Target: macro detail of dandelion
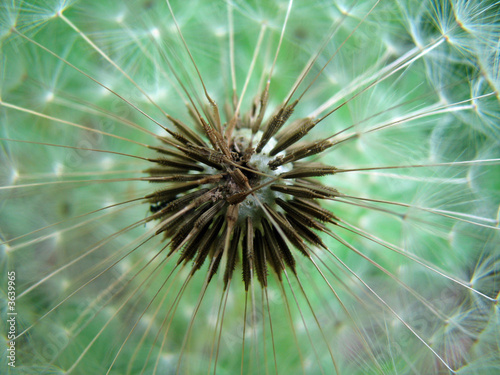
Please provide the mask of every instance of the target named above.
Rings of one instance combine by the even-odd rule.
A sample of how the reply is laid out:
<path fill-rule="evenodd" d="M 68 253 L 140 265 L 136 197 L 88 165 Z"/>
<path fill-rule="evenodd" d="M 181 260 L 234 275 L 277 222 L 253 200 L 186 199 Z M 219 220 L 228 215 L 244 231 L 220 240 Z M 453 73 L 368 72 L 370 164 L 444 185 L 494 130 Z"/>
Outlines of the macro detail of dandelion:
<path fill-rule="evenodd" d="M 500 372 L 500 268 L 500 3 L 492 0 L 328 0 L 123 1 L 5 0 L 0 5 L 0 234 L 2 354 L 0 374 L 495 374 Z"/>

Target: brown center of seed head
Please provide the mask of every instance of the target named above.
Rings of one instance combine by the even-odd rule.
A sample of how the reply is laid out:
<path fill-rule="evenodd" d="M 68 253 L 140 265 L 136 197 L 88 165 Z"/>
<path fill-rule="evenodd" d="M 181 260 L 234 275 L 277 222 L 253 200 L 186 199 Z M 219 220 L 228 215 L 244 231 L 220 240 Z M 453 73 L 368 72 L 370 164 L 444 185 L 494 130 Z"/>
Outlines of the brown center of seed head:
<path fill-rule="evenodd" d="M 301 119 L 281 129 L 293 112 L 296 102 L 275 111 L 266 124 L 262 126 L 262 115 L 250 114 L 240 119 L 236 114 L 223 131 L 218 113 L 205 120 L 198 115 L 193 117 L 203 138 L 180 121 L 169 117 L 179 132 L 168 130 L 169 136 L 162 138 L 163 147 L 151 147 L 163 155 L 155 159 L 147 159 L 156 165 L 148 170 L 149 181 L 163 184 L 160 189 L 145 197 L 151 203 L 149 221 L 156 220 L 158 228 L 156 234 L 163 233 L 171 254 L 179 253 L 178 263 L 192 262 L 191 273 L 197 272 L 208 259 L 208 282 L 216 272 L 223 256 L 225 257 L 224 281 L 227 286 L 240 259 L 244 284 L 247 290 L 255 274 L 263 287 L 267 286 L 268 266 L 274 270 L 280 280 L 285 269 L 295 272 L 295 256 L 297 252 L 309 258 L 309 244 L 319 247 L 325 247 L 316 231 L 326 232 L 325 222 L 335 223 L 335 216 L 317 203 L 317 199 L 332 199 L 339 194 L 336 190 L 322 185 L 310 178 L 335 173 L 336 168 L 315 163 L 297 161 L 322 150 L 307 143 L 301 146 L 295 144 L 317 123 L 310 119 Z M 219 111 L 213 102 L 213 111 Z"/>

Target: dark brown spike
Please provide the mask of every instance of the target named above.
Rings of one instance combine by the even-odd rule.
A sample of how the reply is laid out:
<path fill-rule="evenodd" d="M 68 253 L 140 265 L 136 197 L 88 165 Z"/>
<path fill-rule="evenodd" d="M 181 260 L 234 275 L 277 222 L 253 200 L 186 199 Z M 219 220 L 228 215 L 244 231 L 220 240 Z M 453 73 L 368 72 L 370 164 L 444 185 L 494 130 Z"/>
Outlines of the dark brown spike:
<path fill-rule="evenodd" d="M 201 121 L 199 116 L 197 112 L 192 105 L 188 104 L 187 106 L 189 115 L 194 121 L 195 127 L 197 128 L 196 131 L 201 134 L 202 133 L 204 133 L 204 129 Z"/>
<path fill-rule="evenodd" d="M 191 145 L 186 148 L 182 148 L 181 151 L 191 158 L 204 164 L 219 170 L 223 169 L 222 163 L 224 162 L 225 156 L 219 152 L 211 150 L 212 149 L 198 147 L 198 146 Z"/>
<path fill-rule="evenodd" d="M 305 122 L 309 117 L 305 118 L 300 118 L 296 119 L 293 121 L 274 136 L 274 138 L 278 143 L 289 136 L 289 134 L 294 132 L 300 128 Z"/>
<path fill-rule="evenodd" d="M 276 145 L 269 154 L 270 156 L 274 156 L 278 153 L 286 149 L 297 142 L 305 136 L 318 122 L 310 118 L 302 118 L 304 119 L 299 119 L 295 126 L 292 124 L 290 129 L 286 128 L 283 131 L 284 134 L 280 137 Z"/>
<path fill-rule="evenodd" d="M 334 224 L 338 222 L 338 218 L 334 214 L 328 210 L 321 207 L 313 201 L 297 198 L 293 199 L 295 200 L 288 201 L 289 204 L 314 217 L 320 220 L 325 222 L 329 222 Z"/>
<path fill-rule="evenodd" d="M 251 189 L 248 179 L 243 173 L 240 169 L 235 169 L 231 171 L 229 171 L 229 173 L 233 180 L 240 188 L 245 189 Z"/>
<path fill-rule="evenodd" d="M 298 100 L 297 100 L 286 107 L 282 108 L 270 119 L 262 137 L 257 146 L 256 151 L 259 154 L 268 142 L 281 128 L 289 118 L 292 114 L 296 105 L 298 104 Z"/>
<path fill-rule="evenodd" d="M 164 168 L 158 167 L 160 168 L 150 168 L 143 171 L 145 173 L 147 173 L 153 176 L 162 176 L 186 174 L 186 171 L 181 169 L 171 168 Z M 196 176 L 194 175 L 189 175 L 192 176 Z"/>
<path fill-rule="evenodd" d="M 261 233 L 259 229 L 256 229 L 254 235 L 254 240 L 253 244 L 254 254 L 255 263 L 254 264 L 257 277 L 262 287 L 267 287 L 267 280 L 268 272 L 267 274 L 266 254 L 264 246 L 264 241 Z"/>
<path fill-rule="evenodd" d="M 267 261 L 271 266 L 275 272 L 279 280 L 282 281 L 282 274 L 284 266 L 282 259 L 281 260 L 282 255 L 278 245 L 274 238 L 273 233 L 271 226 L 266 218 L 262 218 L 262 222 L 264 234 L 264 247 L 266 251 L 266 257 Z"/>
<path fill-rule="evenodd" d="M 220 200 L 210 207 L 204 210 L 203 214 L 198 218 L 194 224 L 193 229 L 198 229 L 204 226 L 208 221 L 212 220 L 214 216 L 222 210 L 226 204 L 226 202 L 221 200 Z"/>
<path fill-rule="evenodd" d="M 232 155 L 228 146 L 228 144 L 225 139 L 223 135 L 218 131 L 214 131 L 214 133 L 216 140 L 217 145 L 219 150 L 221 150 L 224 155 L 229 159 L 232 160 Z"/>
<path fill-rule="evenodd" d="M 203 178 L 208 178 L 211 176 L 207 174 L 176 174 L 168 176 L 161 172 L 161 170 L 156 171 L 158 172 L 152 174 L 148 180 L 149 182 L 156 183 L 183 182 L 190 182 L 197 181 Z"/>
<path fill-rule="evenodd" d="M 166 167 L 181 169 L 188 170 L 204 171 L 204 167 L 196 163 L 186 161 L 182 160 L 177 160 L 170 158 L 162 158 L 152 159 L 148 158 L 147 160 L 151 162 L 159 164 Z"/>
<path fill-rule="evenodd" d="M 207 283 L 209 283 L 213 277 L 217 272 L 223 255 L 224 244 L 227 231 L 227 227 L 226 227 L 218 238 L 216 242 L 212 248 L 212 252 L 211 257 L 213 264 L 208 274 L 208 279 Z"/>
<path fill-rule="evenodd" d="M 164 233 L 165 238 L 169 238 L 173 235 L 174 235 L 177 229 L 180 228 L 185 218 L 181 216 L 176 218 L 168 223 L 161 226 L 155 233 L 155 235 L 157 235 L 161 233 Z M 186 213 L 186 215 L 191 215 L 191 211 Z"/>
<path fill-rule="evenodd" d="M 178 250 L 188 236 L 195 236 L 199 231 L 201 226 L 197 227 L 195 224 L 201 216 L 205 213 L 211 209 L 212 203 L 207 203 L 205 207 L 201 207 L 197 210 L 194 213 L 191 217 L 186 218 L 180 228 L 176 231 L 175 235 L 171 238 L 171 249 L 169 255 Z"/>
<path fill-rule="evenodd" d="M 209 222 L 210 222 L 219 211 L 224 206 L 225 202 L 221 201 L 215 203 L 209 202 L 201 207 L 197 212 L 201 212 L 201 215 L 196 215 L 185 225 L 189 226 L 185 229 L 189 231 L 187 236 L 182 235 L 178 237 L 182 242 L 176 242 L 178 233 L 171 240 L 173 248 L 171 252 L 172 252 L 182 247 L 187 243 L 193 241 L 193 237 L 196 237 L 200 230 Z M 184 233 L 184 227 L 177 231 Z"/>
<path fill-rule="evenodd" d="M 169 132 L 170 135 L 177 141 L 181 144 L 186 145 L 187 145 L 190 143 L 191 143 L 188 138 L 183 135 L 183 134 L 175 132 Z"/>
<path fill-rule="evenodd" d="M 292 132 L 296 131 L 304 121 L 306 119 L 304 118 L 300 118 L 292 121 L 285 127 L 275 134 L 273 138 L 278 143 L 284 138 L 285 138 Z"/>
<path fill-rule="evenodd" d="M 161 200 L 160 197 L 155 194 L 151 194 L 145 197 L 152 203 L 162 202 L 163 203 L 167 203 L 162 209 L 158 211 L 158 216 L 162 214 L 166 214 L 166 213 L 174 211 L 184 206 L 188 203 L 197 198 L 201 196 L 210 190 L 206 188 L 203 188 L 184 195 L 178 198 L 174 196 L 173 200 Z"/>
<path fill-rule="evenodd" d="M 213 260 L 213 264 L 208 274 L 208 282 L 209 284 L 213 277 L 217 272 L 222 258 L 222 250 L 221 250 L 212 258 Z"/>
<path fill-rule="evenodd" d="M 268 205 L 264 204 L 266 211 L 270 214 L 273 219 L 279 226 L 290 242 L 302 253 L 309 258 L 309 254 L 306 246 L 300 237 L 291 225 L 287 220 L 282 214 L 278 213 L 274 210 Z"/>
<path fill-rule="evenodd" d="M 168 118 L 174 125 L 178 130 L 184 134 L 186 138 L 190 140 L 196 144 L 203 147 L 207 145 L 206 144 L 196 132 L 191 129 L 185 124 L 181 121 L 174 118 L 170 116 L 167 116 Z"/>
<path fill-rule="evenodd" d="M 287 202 L 277 197 L 276 202 L 287 214 L 287 218 L 291 217 L 305 225 L 314 229 L 320 230 L 324 230 L 324 226 L 316 221 L 313 217 L 291 205 Z"/>
<path fill-rule="evenodd" d="M 226 201 L 231 205 L 235 205 L 240 203 L 244 201 L 249 194 L 251 194 L 251 193 L 247 191 L 242 191 L 244 192 L 237 193 L 230 196 L 226 198 Z"/>
<path fill-rule="evenodd" d="M 250 110 L 245 113 L 243 117 L 242 124 L 243 127 L 252 129 L 253 124 L 254 124 L 257 119 L 258 113 L 257 115 L 257 111 L 260 105 L 260 98 L 261 97 L 257 96 L 253 98 L 252 104 Z M 232 117 L 227 117 L 229 118 L 233 117 L 231 116 Z"/>
<path fill-rule="evenodd" d="M 241 228 L 238 226 L 236 226 L 233 232 L 233 234 L 228 250 L 226 267 L 224 275 L 224 291 L 226 288 L 228 283 L 232 278 L 238 259 L 238 250 L 241 232 Z"/>
<path fill-rule="evenodd" d="M 327 186 L 323 185 L 316 180 L 307 178 L 295 179 L 296 186 L 301 186 L 309 189 L 320 194 L 322 194 L 330 198 L 334 198 L 340 196 L 340 194 L 338 190 L 334 188 Z"/>
<path fill-rule="evenodd" d="M 167 201 L 176 197 L 180 193 L 187 191 L 195 187 L 189 183 L 184 184 L 178 184 L 168 188 L 169 189 L 162 189 L 155 192 L 144 197 L 148 199 L 152 202 L 156 202 Z"/>
<path fill-rule="evenodd" d="M 215 201 L 217 196 L 218 196 L 218 187 L 214 187 L 207 192 L 201 196 L 197 198 L 191 203 L 194 207 L 198 207 L 206 202 L 210 201 L 214 202 Z"/>
<path fill-rule="evenodd" d="M 218 111 L 218 107 L 215 102 L 211 102 L 211 104 L 207 105 L 204 106 L 204 112 L 210 125 L 218 132 L 220 133 L 222 129 L 221 130 L 221 126 L 220 115 Z"/>
<path fill-rule="evenodd" d="M 193 246 L 198 247 L 197 256 L 194 260 L 191 273 L 193 273 L 201 268 L 212 247 L 217 243 L 217 238 L 219 238 L 219 233 L 224 223 L 224 216 L 218 216 L 215 220 L 214 224 L 209 230 L 207 234 L 204 238 L 199 244 L 193 243 Z"/>
<path fill-rule="evenodd" d="M 185 212 L 183 215 L 179 216 L 172 220 L 170 220 L 165 224 L 160 227 L 155 233 L 157 235 L 161 233 L 165 232 L 165 238 L 172 237 L 183 224 L 185 221 L 194 216 L 196 212 L 194 208 Z"/>
<path fill-rule="evenodd" d="M 300 234 L 300 236 L 310 243 L 317 246 L 327 249 L 325 245 L 319 236 L 306 226 L 299 221 L 288 215 L 285 216 L 295 230 Z"/>
<path fill-rule="evenodd" d="M 259 130 L 263 120 L 266 110 L 269 96 L 268 85 L 263 91 L 259 99 L 259 113 L 257 117 L 252 117 L 250 121 L 249 127 L 252 129 L 252 133 L 255 134 Z"/>
<path fill-rule="evenodd" d="M 232 230 L 236 223 L 238 219 L 239 209 L 239 205 L 237 204 L 235 205 L 230 205 L 227 210 L 226 212 L 225 219 L 229 230 Z"/>
<path fill-rule="evenodd" d="M 323 141 L 318 141 L 307 144 L 297 149 L 283 157 L 279 156 L 274 159 L 268 163 L 271 169 L 275 169 L 281 165 L 296 161 L 304 158 L 310 156 L 320 153 L 334 145 L 334 143 L 329 140 L 321 140 Z"/>
<path fill-rule="evenodd" d="M 254 266 L 254 251 L 253 247 L 254 239 L 254 232 L 253 227 L 252 218 L 248 217 L 246 219 L 246 232 L 242 242 L 242 274 L 245 287 L 245 291 L 248 291 L 252 280 L 252 270 Z"/>
<path fill-rule="evenodd" d="M 185 161 L 191 162 L 195 161 L 195 160 L 189 157 L 177 149 L 173 149 L 162 147 L 148 146 L 149 148 L 158 152 L 162 154 L 166 155 L 182 160 L 187 160 Z"/>
<path fill-rule="evenodd" d="M 204 227 L 200 229 L 199 233 L 190 241 L 187 244 L 184 248 L 178 260 L 177 265 L 183 262 L 188 263 L 194 256 L 198 250 L 201 246 L 201 244 L 205 242 L 207 237 L 209 236 L 209 227 L 214 222 L 212 218 L 208 223 L 206 223 Z"/>
<path fill-rule="evenodd" d="M 187 206 L 182 208 L 183 211 L 185 208 L 189 209 L 182 215 L 181 215 L 172 221 L 162 226 L 156 233 L 156 235 L 166 230 L 166 238 L 174 235 L 177 228 L 174 224 L 176 225 L 188 216 L 192 214 L 196 208 L 208 202 L 213 201 L 213 197 L 214 191 L 218 188 L 215 188 L 206 192 L 202 195 L 193 199 L 193 201 Z M 168 205 L 164 209 L 160 210 L 156 215 L 164 215 Z M 177 207 L 179 206 L 179 202 L 175 202 L 175 206 Z M 172 209 L 173 211 L 178 209 Z"/>
<path fill-rule="evenodd" d="M 208 156 L 208 160 L 218 165 L 222 165 L 226 161 L 226 157 L 222 154 L 218 152 L 209 150 L 211 151 L 209 152 Z"/>
<path fill-rule="evenodd" d="M 204 132 L 208 138 L 214 150 L 218 150 L 218 143 L 216 135 L 216 131 L 202 118 L 200 118 L 200 119 Z"/>
<path fill-rule="evenodd" d="M 300 167 L 295 167 L 291 171 L 282 173 L 280 175 L 281 178 L 288 179 L 296 178 L 313 177 L 319 177 L 327 175 L 332 175 L 336 173 L 338 169 L 334 167 L 327 166 L 321 165 L 318 163 L 311 163 L 311 165 Z"/>
<path fill-rule="evenodd" d="M 321 189 L 317 187 L 312 185 L 307 187 L 294 185 L 274 184 L 270 186 L 271 190 L 276 191 L 287 194 L 297 197 L 301 198 L 316 199 L 323 199 L 331 197 L 338 196 L 338 191 L 337 193 L 329 191 L 326 189 Z"/>
<path fill-rule="evenodd" d="M 159 190 L 152 194 L 146 196 L 147 199 L 155 197 L 154 198 L 156 202 L 170 199 L 174 197 L 178 194 L 188 191 L 200 185 L 197 179 L 196 181 L 188 182 L 171 186 L 168 188 Z"/>
<path fill-rule="evenodd" d="M 296 273 L 295 264 L 295 259 L 292 254 L 286 242 L 286 241 L 279 232 L 273 224 L 273 234 L 279 247 L 286 265 L 291 269 L 294 274 Z"/>
<path fill-rule="evenodd" d="M 204 184 L 208 184 L 215 183 L 222 179 L 224 176 L 224 174 L 214 174 L 216 175 L 211 175 L 207 177 L 204 177 L 198 180 L 193 182 L 193 183 L 196 182 L 202 185 Z"/>
<path fill-rule="evenodd" d="M 303 147 L 294 151 L 293 155 L 293 161 L 301 159 L 305 157 L 314 155 L 322 152 L 335 144 L 335 143 L 329 140 L 320 140 L 306 145 Z"/>

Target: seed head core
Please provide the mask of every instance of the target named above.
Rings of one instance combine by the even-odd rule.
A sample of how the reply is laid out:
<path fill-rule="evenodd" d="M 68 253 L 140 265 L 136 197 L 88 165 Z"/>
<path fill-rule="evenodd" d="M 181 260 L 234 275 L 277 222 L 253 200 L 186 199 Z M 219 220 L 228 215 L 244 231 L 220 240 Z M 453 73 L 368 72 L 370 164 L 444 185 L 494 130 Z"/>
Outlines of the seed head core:
<path fill-rule="evenodd" d="M 332 199 L 338 195 L 337 190 L 322 185 L 311 178 L 335 173 L 336 169 L 319 163 L 297 161 L 318 152 L 318 143 L 300 145 L 296 144 L 317 123 L 310 119 L 300 119 L 279 132 L 291 115 L 297 102 L 277 109 L 265 125 L 261 124 L 263 116 L 257 114 L 256 109 L 241 118 L 235 114 L 227 124 L 221 125 L 218 113 L 207 118 L 192 115 L 203 138 L 179 120 L 169 118 L 179 132 L 168 131 L 169 136 L 162 138 L 162 147 L 152 147 L 162 155 L 150 160 L 155 166 L 147 170 L 151 182 L 166 184 L 159 190 L 145 197 L 151 204 L 149 220 L 159 220 L 157 234 L 162 233 L 169 242 L 169 254 L 180 253 L 178 263 L 192 262 L 192 273 L 196 272 L 209 258 L 208 282 L 216 272 L 222 259 L 225 259 L 225 288 L 231 279 L 237 264 L 241 257 L 243 280 L 247 290 L 255 273 L 262 287 L 267 286 L 268 266 L 280 278 L 286 267 L 295 273 L 295 251 L 309 258 L 309 245 L 325 247 L 316 231 L 326 231 L 325 222 L 335 223 L 335 216 L 317 203 L 317 199 Z M 216 104 L 212 102 L 214 111 L 218 111 Z"/>

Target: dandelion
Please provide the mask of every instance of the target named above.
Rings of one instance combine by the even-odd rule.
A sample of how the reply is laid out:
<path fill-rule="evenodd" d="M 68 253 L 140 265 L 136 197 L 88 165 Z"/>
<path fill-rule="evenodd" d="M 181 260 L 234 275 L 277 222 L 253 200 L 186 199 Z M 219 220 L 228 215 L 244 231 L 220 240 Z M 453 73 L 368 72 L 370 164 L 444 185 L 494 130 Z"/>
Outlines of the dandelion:
<path fill-rule="evenodd" d="M 167 1 L 86 2 L 60 1 L 5 1 L 0 12 L 1 72 L 0 103 L 2 150 L 0 227 L 3 271 L 16 273 L 16 367 L 4 365 L 11 373 L 118 374 L 228 374 L 495 373 L 499 371 L 498 294 L 499 159 L 499 5 L 492 1 L 319 1 L 314 3 L 286 0 L 266 4 L 256 1 L 185 2 Z M 8 298 L 4 300 L 2 324 L 7 321 Z"/>

